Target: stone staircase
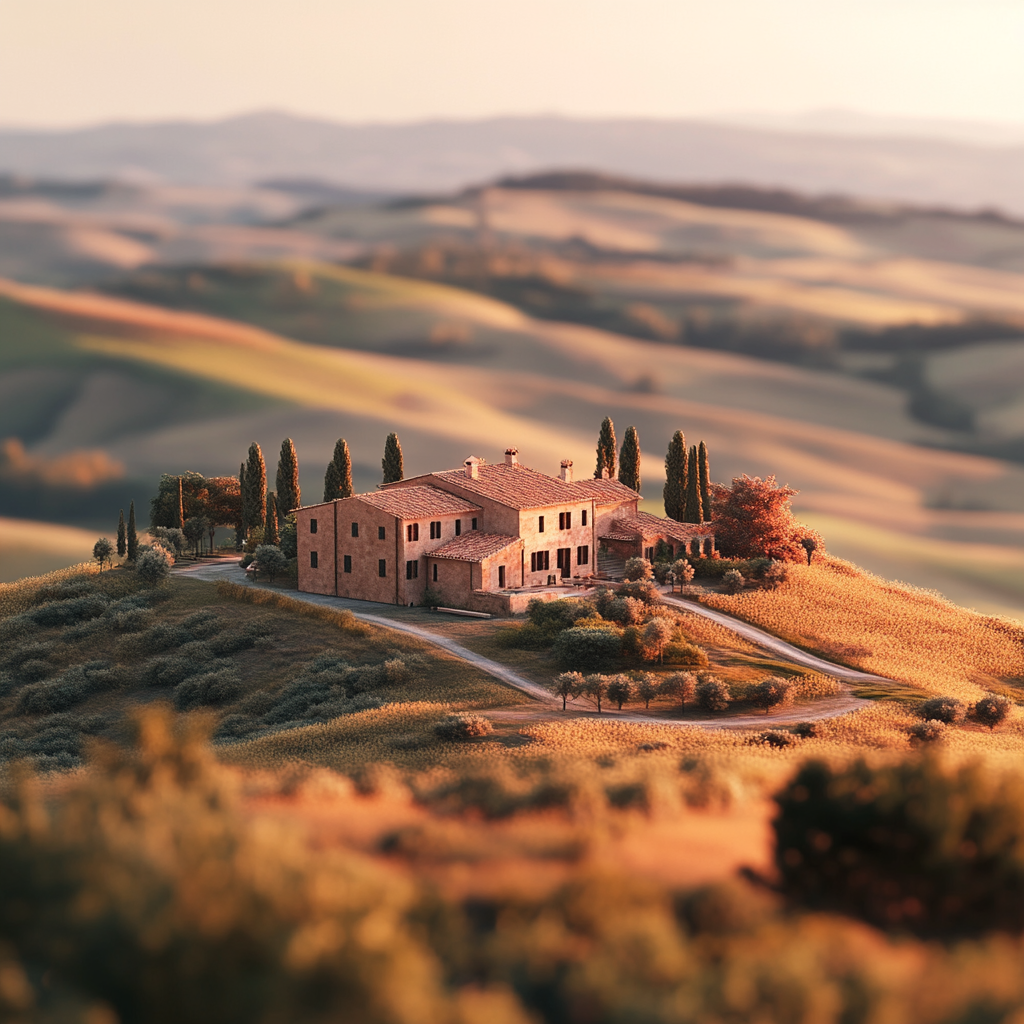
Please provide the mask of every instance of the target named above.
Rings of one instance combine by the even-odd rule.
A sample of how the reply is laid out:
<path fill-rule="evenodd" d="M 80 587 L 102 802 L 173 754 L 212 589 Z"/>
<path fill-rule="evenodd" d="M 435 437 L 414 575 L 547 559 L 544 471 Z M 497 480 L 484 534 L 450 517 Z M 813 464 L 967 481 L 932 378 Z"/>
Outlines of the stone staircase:
<path fill-rule="evenodd" d="M 625 570 L 625 559 L 611 552 L 598 550 L 597 559 L 597 576 L 605 579 L 622 581 Z"/>

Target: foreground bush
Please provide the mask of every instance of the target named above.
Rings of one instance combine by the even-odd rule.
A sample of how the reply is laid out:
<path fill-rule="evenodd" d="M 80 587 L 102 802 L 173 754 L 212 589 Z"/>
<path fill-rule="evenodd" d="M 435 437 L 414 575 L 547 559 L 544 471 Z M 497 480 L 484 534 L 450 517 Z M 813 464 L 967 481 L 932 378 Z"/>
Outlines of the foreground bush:
<path fill-rule="evenodd" d="M 946 724 L 958 724 L 964 721 L 967 709 L 964 703 L 954 698 L 941 696 L 926 700 L 921 706 L 920 712 L 924 719 L 937 721 Z"/>
<path fill-rule="evenodd" d="M 255 829 L 235 812 L 233 799 L 197 732 L 185 732 L 164 713 L 151 711 L 139 720 L 133 748 L 104 750 L 95 773 L 55 804 L 27 781 L 0 809 L 0 937 L 18 954 L 93 1009 L 74 1019 L 119 1020 L 127 1024 L 247 1024 L 251 1022 L 332 1020 L 352 1024 L 417 1024 L 424 1020 L 452 1021 L 456 1013 L 443 991 L 434 956 L 417 937 L 409 921 L 414 891 L 340 851 L 311 860 L 307 848 L 285 829 Z"/>
<path fill-rule="evenodd" d="M 833 768 L 821 762 L 808 763 L 776 798 L 780 810 L 774 823 L 778 865 L 785 893 L 802 904 L 861 917 L 879 926 L 910 929 L 923 933 L 973 933 L 995 928 L 1019 933 L 1024 927 L 1024 780 L 1015 776 L 997 776 L 977 765 L 951 770 L 928 757 L 876 768 L 860 761 L 847 768 Z"/>

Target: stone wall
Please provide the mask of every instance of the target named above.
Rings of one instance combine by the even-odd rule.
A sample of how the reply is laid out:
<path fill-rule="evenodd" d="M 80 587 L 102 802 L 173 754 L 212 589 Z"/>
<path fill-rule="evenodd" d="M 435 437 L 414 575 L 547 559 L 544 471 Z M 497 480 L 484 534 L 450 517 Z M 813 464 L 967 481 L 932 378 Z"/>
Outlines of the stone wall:
<path fill-rule="evenodd" d="M 296 514 L 298 581 L 298 589 L 304 592 L 331 595 L 336 593 L 335 569 L 334 502 L 297 509 Z M 311 567 L 311 555 L 315 551 L 317 558 L 317 568 Z M 312 532 L 311 523 L 315 520 L 317 533 Z"/>

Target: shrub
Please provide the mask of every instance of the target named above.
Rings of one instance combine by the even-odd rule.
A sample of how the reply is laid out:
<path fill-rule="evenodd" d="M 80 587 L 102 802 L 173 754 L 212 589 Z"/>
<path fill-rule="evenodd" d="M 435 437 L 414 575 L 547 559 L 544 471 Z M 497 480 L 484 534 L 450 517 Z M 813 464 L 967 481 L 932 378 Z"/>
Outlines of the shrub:
<path fill-rule="evenodd" d="M 623 674 L 618 674 L 611 678 L 607 687 L 607 697 L 609 701 L 617 704 L 620 711 L 624 704 L 631 700 L 634 694 L 634 689 L 632 681 L 629 677 Z"/>
<path fill-rule="evenodd" d="M 728 571 L 735 569 L 740 572 L 749 571 L 749 560 L 743 559 L 730 559 L 722 558 L 714 559 L 702 558 L 694 562 L 695 578 L 699 579 L 720 580 Z"/>
<path fill-rule="evenodd" d="M 494 641 L 501 647 L 514 649 L 541 650 L 545 649 L 551 645 L 551 635 L 531 622 L 521 624 L 513 624 L 497 630 L 494 635 Z"/>
<path fill-rule="evenodd" d="M 444 719 L 435 725 L 434 730 L 439 739 L 450 742 L 457 742 L 489 735 L 493 733 L 493 725 L 487 718 L 479 714 L 467 713 L 450 714 Z"/>
<path fill-rule="evenodd" d="M 186 539 L 184 532 L 180 529 L 172 527 L 153 527 L 149 532 L 154 538 L 162 542 L 163 546 L 179 557 L 185 551 Z"/>
<path fill-rule="evenodd" d="M 619 589 L 618 594 L 620 598 L 629 599 L 635 599 L 649 606 L 657 605 L 662 601 L 656 585 L 653 580 L 640 580 L 623 584 Z"/>
<path fill-rule="evenodd" d="M 958 724 L 964 721 L 967 709 L 963 702 L 951 697 L 940 696 L 925 701 L 920 708 L 921 715 L 924 719 L 937 721 L 946 724 Z"/>
<path fill-rule="evenodd" d="M 139 579 L 148 586 L 157 586 L 167 578 L 170 569 L 174 562 L 173 556 L 164 548 L 156 546 L 139 553 L 135 561 L 135 571 Z"/>
<path fill-rule="evenodd" d="M 776 798 L 779 810 L 774 822 L 777 861 L 784 892 L 803 904 L 864 918 L 881 927 L 911 929 L 920 932 L 978 932 L 993 929 L 1020 931 L 1024 926 L 1024 780 L 1017 776 L 993 774 L 992 769 L 975 764 L 947 770 L 933 757 L 874 767 L 861 760 L 848 767 L 832 767 L 820 761 L 808 762 Z"/>
<path fill-rule="evenodd" d="M 666 663 L 677 665 L 684 665 L 697 668 L 706 668 L 709 664 L 709 659 L 705 651 L 697 645 L 684 642 L 675 642 L 668 645 L 665 649 L 662 660 Z"/>
<path fill-rule="evenodd" d="M 532 624 L 552 637 L 559 632 L 573 626 L 576 621 L 592 614 L 595 609 L 591 603 L 578 600 L 563 599 L 547 602 L 534 598 L 527 605 L 527 617 Z"/>
<path fill-rule="evenodd" d="M 772 709 L 792 702 L 792 686 L 788 680 L 778 677 L 769 677 L 749 689 L 748 698 L 755 707 L 763 708 L 766 714 Z"/>
<path fill-rule="evenodd" d="M 801 738 L 812 738 L 818 735 L 819 729 L 817 723 L 808 721 L 798 723 L 793 728 L 793 733 Z"/>
<path fill-rule="evenodd" d="M 674 562 L 671 567 L 671 571 L 675 576 L 677 584 L 688 584 L 693 580 L 695 573 L 695 569 L 685 557 Z"/>
<path fill-rule="evenodd" d="M 553 646 L 553 652 L 558 663 L 568 670 L 576 670 L 596 667 L 615 658 L 620 654 L 622 642 L 618 633 L 610 629 L 593 629 L 574 626 L 559 633 Z"/>
<path fill-rule="evenodd" d="M 790 574 L 789 568 L 786 562 L 773 558 L 758 579 L 764 590 L 774 591 L 788 581 Z"/>
<path fill-rule="evenodd" d="M 42 605 L 27 614 L 27 618 L 38 625 L 45 627 L 67 626 L 96 618 L 106 612 L 109 602 L 104 595 L 94 593 L 74 598 L 54 601 Z"/>
<path fill-rule="evenodd" d="M 243 691 L 243 683 L 235 667 L 226 666 L 210 672 L 206 672 L 183 680 L 175 686 L 173 695 L 174 705 L 179 710 L 187 711 L 203 706 L 215 706 L 229 703 L 238 697 Z"/>
<path fill-rule="evenodd" d="M 1006 697 L 995 695 L 990 695 L 980 700 L 973 706 L 972 715 L 978 722 L 989 727 L 991 731 L 1007 717 L 1013 704 Z"/>
<path fill-rule="evenodd" d="M 681 705 L 685 709 L 687 701 L 693 701 L 696 693 L 697 679 L 693 673 L 687 672 L 677 672 L 667 675 L 660 685 L 659 690 L 662 694 L 678 699 Z"/>
<path fill-rule="evenodd" d="M 758 733 L 747 741 L 753 745 L 764 745 L 778 749 L 782 749 L 799 744 L 799 738 L 794 734 L 787 732 L 775 730 Z"/>
<path fill-rule="evenodd" d="M 627 560 L 625 564 L 624 575 L 624 580 L 631 581 L 652 580 L 654 576 L 653 568 L 650 561 L 645 558 L 639 557 L 632 557 Z"/>
<path fill-rule="evenodd" d="M 740 571 L 735 569 L 730 569 L 723 575 L 722 580 L 728 593 L 735 594 L 742 590 L 746 583 L 746 580 Z"/>
<path fill-rule="evenodd" d="M 119 687 L 123 681 L 122 671 L 104 660 L 93 660 L 70 668 L 54 679 L 33 683 L 23 688 L 19 694 L 16 709 L 19 714 L 48 714 L 65 710 L 86 700 L 94 694 Z"/>
<path fill-rule="evenodd" d="M 262 544 L 254 551 L 254 560 L 258 567 L 258 571 L 268 576 L 271 582 L 279 575 L 287 571 L 288 561 L 278 546 L 269 544 Z"/>
<path fill-rule="evenodd" d="M 642 638 L 642 649 L 644 658 L 651 661 L 655 660 L 663 661 L 664 652 L 676 633 L 676 628 L 674 624 L 664 618 L 654 618 L 644 626 Z"/>
<path fill-rule="evenodd" d="M 945 726 L 941 720 L 929 720 L 913 725 L 908 731 L 911 738 L 926 743 L 934 742 L 940 740 L 944 737 L 946 730 Z"/>
<path fill-rule="evenodd" d="M 645 606 L 643 602 L 633 597 L 617 597 L 608 604 L 604 617 L 609 620 L 625 625 L 631 625 L 640 622 L 645 611 Z"/>
<path fill-rule="evenodd" d="M 727 709 L 732 698 L 727 684 L 710 674 L 702 673 L 703 678 L 697 683 L 695 690 L 695 696 L 698 706 L 703 710 L 711 712 L 720 712 Z"/>

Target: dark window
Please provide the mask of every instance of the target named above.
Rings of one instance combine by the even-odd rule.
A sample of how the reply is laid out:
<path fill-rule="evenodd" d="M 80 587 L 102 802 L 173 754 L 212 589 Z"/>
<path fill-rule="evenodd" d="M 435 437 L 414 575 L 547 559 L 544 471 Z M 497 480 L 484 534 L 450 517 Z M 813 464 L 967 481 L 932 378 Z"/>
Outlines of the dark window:
<path fill-rule="evenodd" d="M 352 555 L 345 555 L 343 559 L 343 571 L 346 573 L 352 573 Z"/>
<path fill-rule="evenodd" d="M 588 513 L 586 509 L 581 512 L 581 520 L 582 526 L 587 526 L 587 519 Z"/>
<path fill-rule="evenodd" d="M 585 545 L 577 547 L 577 565 L 585 565 L 589 564 L 589 546 Z"/>
<path fill-rule="evenodd" d="M 378 562 L 378 573 L 379 577 L 386 577 L 386 560 L 381 558 Z"/>
<path fill-rule="evenodd" d="M 418 523 L 407 525 L 407 541 L 411 542 L 414 541 L 418 541 L 419 534 Z"/>
<path fill-rule="evenodd" d="M 438 578 L 438 565 L 434 562 L 433 567 L 432 578 L 433 582 L 437 582 Z"/>
<path fill-rule="evenodd" d="M 310 518 L 310 533 L 315 535 L 318 531 L 318 520 L 315 518 Z"/>
<path fill-rule="evenodd" d="M 565 512 L 559 514 L 559 529 L 564 531 L 565 527 Z"/>
<path fill-rule="evenodd" d="M 557 556 L 557 566 L 560 570 L 562 578 L 568 578 L 571 574 L 571 548 L 558 549 Z"/>
<path fill-rule="evenodd" d="M 418 560 L 411 560 L 406 562 L 406 578 L 409 580 L 418 578 L 418 567 L 419 563 Z"/>
<path fill-rule="evenodd" d="M 559 513 L 559 530 L 566 530 L 571 529 L 571 512 L 565 512 L 563 513 Z"/>
<path fill-rule="evenodd" d="M 359 537 L 359 526 L 358 522 L 352 522 L 351 527 L 351 536 L 355 538 Z"/>
<path fill-rule="evenodd" d="M 432 521 L 430 524 L 430 539 L 441 539 L 441 521 Z"/>
<path fill-rule="evenodd" d="M 505 586 L 505 565 L 498 566 L 498 586 L 503 589 Z"/>
<path fill-rule="evenodd" d="M 477 518 L 472 518 L 471 523 L 471 529 L 475 531 L 478 529 L 478 522 Z"/>
<path fill-rule="evenodd" d="M 318 552 L 314 551 L 310 551 L 310 567 L 314 569 L 318 568 Z"/>
<path fill-rule="evenodd" d="M 538 516 L 538 532 L 545 532 L 545 520 L 544 516 Z"/>
<path fill-rule="evenodd" d="M 462 531 L 461 530 L 461 519 L 457 519 L 455 522 L 455 535 L 460 536 Z"/>
<path fill-rule="evenodd" d="M 383 526 L 378 526 L 378 540 L 386 540 L 386 528 Z"/>
<path fill-rule="evenodd" d="M 549 551 L 540 551 L 531 553 L 531 571 L 535 572 L 540 571 L 544 571 L 548 569 L 550 564 Z"/>
<path fill-rule="evenodd" d="M 558 548 L 556 552 L 556 567 L 560 569 L 563 567 L 564 555 L 565 549 Z"/>
<path fill-rule="evenodd" d="M 654 561 L 654 554 L 655 550 L 654 547 L 646 547 L 645 550 L 644 557 L 649 561 Z"/>

